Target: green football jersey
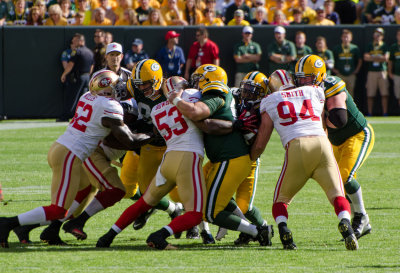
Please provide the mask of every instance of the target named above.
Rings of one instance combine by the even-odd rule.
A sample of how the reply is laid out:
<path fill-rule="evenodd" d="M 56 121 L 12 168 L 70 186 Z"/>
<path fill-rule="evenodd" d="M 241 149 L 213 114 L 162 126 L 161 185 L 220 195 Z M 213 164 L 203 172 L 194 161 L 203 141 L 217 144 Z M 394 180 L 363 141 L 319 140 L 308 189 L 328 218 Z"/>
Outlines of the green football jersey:
<path fill-rule="evenodd" d="M 397 43 L 395 43 L 391 45 L 390 50 L 390 61 L 394 62 L 393 63 L 393 73 L 396 75 L 400 75 L 400 45 Z"/>
<path fill-rule="evenodd" d="M 344 45 L 337 45 L 333 50 L 335 61 L 335 67 L 340 73 L 341 74 L 345 76 L 348 76 L 352 74 L 356 68 L 360 58 L 361 58 L 361 53 L 357 45 L 353 44 L 351 44 L 347 47 L 342 46 Z"/>
<path fill-rule="evenodd" d="M 246 143 L 242 134 L 238 131 L 234 131 L 225 135 L 216 135 L 204 134 L 204 141 L 206 153 L 211 162 L 219 162 L 239 157 L 249 153 L 249 147 Z M 203 96 L 200 100 L 204 102 L 210 108 L 211 112 L 210 118 L 234 121 L 236 116 L 235 101 L 231 92 L 232 91 L 226 92 L 220 90 L 208 89 L 207 92 L 203 92 Z M 211 100 L 217 96 L 222 98 L 224 102 L 218 108 L 209 105 Z"/>
<path fill-rule="evenodd" d="M 366 52 L 370 54 L 372 56 L 381 56 L 385 54 L 389 51 L 385 43 L 383 41 L 381 44 L 377 45 L 371 44 L 373 43 L 368 44 Z M 385 62 L 367 62 L 368 64 L 368 71 L 387 71 L 387 63 Z"/>
<path fill-rule="evenodd" d="M 345 126 L 341 128 L 333 128 L 327 127 L 328 133 L 328 137 L 331 143 L 337 146 L 343 143 L 350 137 L 355 135 L 363 130 L 367 125 L 367 121 L 364 116 L 357 107 L 352 97 L 348 92 L 346 88 L 345 84 L 339 77 L 335 76 L 328 76 L 324 81 L 325 96 L 328 98 L 343 92 L 345 92 L 347 96 L 346 101 L 347 112 L 348 120 Z"/>

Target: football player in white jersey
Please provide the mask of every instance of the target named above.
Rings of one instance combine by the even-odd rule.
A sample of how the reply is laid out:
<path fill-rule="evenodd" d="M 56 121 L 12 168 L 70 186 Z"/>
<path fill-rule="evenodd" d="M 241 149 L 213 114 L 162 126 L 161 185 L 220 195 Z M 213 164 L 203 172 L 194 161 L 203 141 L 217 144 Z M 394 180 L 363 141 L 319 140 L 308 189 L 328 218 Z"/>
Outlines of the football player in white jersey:
<path fill-rule="evenodd" d="M 8 240 L 9 232 L 17 226 L 44 223 L 52 220 L 61 219 L 65 217 L 78 191 L 88 185 L 80 185 L 80 179 L 82 170 L 82 164 L 94 151 L 101 140 L 110 135 L 125 145 L 126 149 L 134 149 L 147 142 L 151 139 L 148 135 L 140 134 L 133 134 L 123 122 L 123 111 L 121 105 L 113 98 L 117 95 L 113 85 L 119 78 L 113 71 L 100 71 L 92 76 L 89 88 L 90 92 L 85 93 L 79 100 L 74 117 L 67 128 L 64 134 L 59 137 L 53 144 L 50 149 L 48 155 L 48 162 L 53 171 L 51 193 L 51 205 L 36 208 L 32 210 L 10 218 L 0 217 L 0 245 L 4 248 L 8 248 Z"/>
<path fill-rule="evenodd" d="M 358 243 L 350 224 L 350 216 L 351 212 L 349 203 L 345 197 L 340 174 L 330 143 L 325 133 L 323 125 L 324 90 L 320 87 L 315 85 L 296 88 L 291 74 L 284 70 L 277 70 L 271 74 L 268 86 L 272 93 L 262 100 L 260 109 L 262 117 L 262 121 L 255 141 L 251 149 L 250 155 L 252 160 L 257 159 L 263 152 L 275 127 L 280 136 L 282 144 L 286 151 L 283 167 L 275 189 L 272 212 L 279 229 L 280 237 L 284 249 L 298 249 L 292 238 L 292 233 L 287 226 L 288 215 L 287 207 L 297 193 L 305 184 L 310 177 L 316 180 L 324 191 L 328 199 L 333 206 L 340 222 L 338 227 L 345 241 L 345 245 L 348 250 L 358 250 Z M 322 61 L 314 65 L 327 69 Z"/>
<path fill-rule="evenodd" d="M 157 129 L 166 141 L 167 148 L 157 172 L 143 196 L 135 203 L 126 209 L 109 231 L 98 240 L 96 247 L 109 247 L 116 236 L 139 216 L 153 207 L 158 204 L 161 199 L 177 186 L 179 197 L 183 204 L 186 212 L 182 215 L 175 218 L 167 225 L 150 235 L 147 239 L 147 244 L 151 247 L 159 249 L 175 249 L 165 240 L 169 236 L 189 229 L 197 225 L 201 222 L 206 188 L 202 168 L 204 153 L 203 135 L 193 122 L 186 118 L 178 111 L 177 107 L 168 101 L 163 101 L 153 107 L 151 114 L 152 120 Z M 179 77 L 172 77 L 166 81 L 163 90 L 165 95 L 176 90 L 182 90 L 181 84 L 186 81 Z M 182 98 L 187 101 L 194 102 L 199 100 L 201 93 L 195 89 L 187 89 L 182 93 Z"/>

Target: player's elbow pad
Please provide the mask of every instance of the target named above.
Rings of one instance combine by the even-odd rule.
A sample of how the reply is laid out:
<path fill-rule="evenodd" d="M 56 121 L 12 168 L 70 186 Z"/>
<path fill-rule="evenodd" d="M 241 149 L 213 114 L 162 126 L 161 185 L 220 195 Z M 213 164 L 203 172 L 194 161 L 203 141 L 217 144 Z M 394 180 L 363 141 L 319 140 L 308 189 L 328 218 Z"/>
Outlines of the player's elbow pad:
<path fill-rule="evenodd" d="M 334 108 L 329 111 L 329 115 L 328 118 L 329 120 L 335 127 L 340 128 L 344 127 L 347 123 L 347 109 L 341 108 Z"/>

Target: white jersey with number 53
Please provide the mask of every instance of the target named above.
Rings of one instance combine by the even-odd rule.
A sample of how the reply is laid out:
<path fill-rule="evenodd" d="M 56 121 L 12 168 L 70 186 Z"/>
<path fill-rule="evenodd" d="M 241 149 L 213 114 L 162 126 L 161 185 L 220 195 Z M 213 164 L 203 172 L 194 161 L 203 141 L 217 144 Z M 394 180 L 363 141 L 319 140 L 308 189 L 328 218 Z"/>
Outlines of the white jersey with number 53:
<path fill-rule="evenodd" d="M 321 117 L 325 99 L 323 88 L 316 86 L 304 86 L 298 88 L 282 91 L 275 92 L 263 99 L 261 103 L 260 110 L 262 114 L 265 110 L 274 122 L 274 126 L 280 136 L 284 148 L 288 142 L 295 138 L 306 136 L 317 136 L 326 135 L 323 128 Z"/>
<path fill-rule="evenodd" d="M 197 128 L 193 122 L 184 116 L 178 111 L 177 107 L 167 101 L 164 101 L 154 106 L 151 112 L 151 116 L 153 123 L 165 140 L 167 145 L 166 153 L 171 150 L 178 151 L 186 151 L 195 152 L 204 157 L 204 145 L 202 132 Z M 201 96 L 201 92 L 195 89 L 186 89 L 182 95 L 182 99 L 189 102 L 195 102 L 199 100 Z"/>
<path fill-rule="evenodd" d="M 109 134 L 111 130 L 103 126 L 101 122 L 103 117 L 109 117 L 113 119 L 118 119 L 123 120 L 123 108 L 116 100 L 102 96 L 94 96 L 89 92 L 88 92 L 81 96 L 78 102 L 75 114 L 64 134 L 57 139 L 57 142 L 65 146 L 73 153 L 83 161 L 90 156 L 99 144 L 100 141 Z"/>

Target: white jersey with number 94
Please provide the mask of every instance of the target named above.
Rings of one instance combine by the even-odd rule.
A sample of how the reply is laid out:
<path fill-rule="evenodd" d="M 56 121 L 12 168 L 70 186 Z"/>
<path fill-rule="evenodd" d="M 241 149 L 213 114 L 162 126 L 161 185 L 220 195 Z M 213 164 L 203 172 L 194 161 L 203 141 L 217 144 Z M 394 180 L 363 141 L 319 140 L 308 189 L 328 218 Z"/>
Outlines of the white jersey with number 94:
<path fill-rule="evenodd" d="M 151 112 L 152 121 L 166 142 L 167 146 L 166 152 L 171 150 L 178 151 L 186 151 L 195 152 L 204 157 L 204 145 L 202 132 L 197 128 L 193 122 L 184 116 L 178 111 L 177 107 L 167 101 L 164 101 L 154 106 Z M 199 100 L 202 93 L 195 89 L 186 89 L 182 95 L 182 99 L 189 102 L 195 102 Z"/>
<path fill-rule="evenodd" d="M 115 100 L 107 97 L 99 96 L 93 96 L 89 91 L 80 97 L 77 105 L 75 114 L 64 134 L 57 139 L 57 142 L 65 146 L 66 147 L 79 158 L 83 161 L 92 154 L 102 139 L 110 133 L 111 129 L 104 127 L 101 121 L 103 117 L 109 117 L 113 119 L 118 119 L 123 120 L 123 107 Z"/>
<path fill-rule="evenodd" d="M 326 135 L 323 128 L 321 117 L 325 99 L 323 88 L 316 86 L 304 86 L 298 88 L 282 91 L 275 92 L 263 99 L 260 108 L 261 113 L 266 112 L 270 116 L 274 123 L 274 126 L 280 136 L 284 148 L 288 142 L 295 138 L 307 136 L 321 136 Z"/>

